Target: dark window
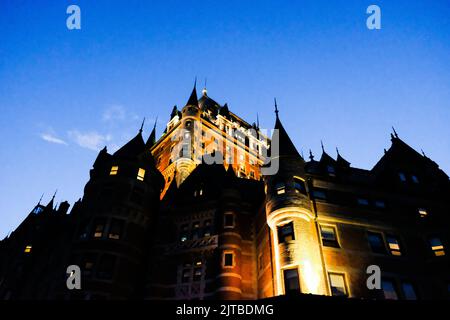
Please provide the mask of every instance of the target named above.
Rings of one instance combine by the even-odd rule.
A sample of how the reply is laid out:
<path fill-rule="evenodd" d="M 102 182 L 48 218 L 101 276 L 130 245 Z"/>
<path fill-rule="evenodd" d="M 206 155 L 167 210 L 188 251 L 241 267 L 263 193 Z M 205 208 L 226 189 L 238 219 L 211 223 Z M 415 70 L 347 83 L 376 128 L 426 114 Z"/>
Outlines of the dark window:
<path fill-rule="evenodd" d="M 401 182 L 406 182 L 406 176 L 403 172 L 399 172 L 398 175 Z"/>
<path fill-rule="evenodd" d="M 121 238 L 124 226 L 124 221 L 122 220 L 117 219 L 113 219 L 112 218 L 111 223 L 109 230 L 108 237 L 110 239 L 118 240 Z"/>
<path fill-rule="evenodd" d="M 96 238 L 102 238 L 105 230 L 106 220 L 105 218 L 96 218 L 94 221 L 93 237 Z"/>
<path fill-rule="evenodd" d="M 417 297 L 415 289 L 413 284 L 409 282 L 403 282 L 402 285 L 402 289 L 404 297 L 407 300 L 417 300 Z"/>
<path fill-rule="evenodd" d="M 330 176 L 334 176 L 335 174 L 335 168 L 333 166 L 329 165 L 327 165 L 327 171 Z"/>
<path fill-rule="evenodd" d="M 283 275 L 284 273 L 284 279 L 285 293 L 288 294 L 297 293 L 300 291 L 300 287 L 298 269 L 296 268 L 294 269 L 288 269 L 284 270 Z"/>
<path fill-rule="evenodd" d="M 313 193 L 314 198 L 324 200 L 326 199 L 326 195 L 324 191 L 318 190 L 314 190 Z"/>
<path fill-rule="evenodd" d="M 194 222 L 192 226 L 192 239 L 195 239 L 193 240 L 200 238 L 200 223 L 198 222 Z"/>
<path fill-rule="evenodd" d="M 279 243 L 284 243 L 293 240 L 295 240 L 295 235 L 293 225 L 293 223 L 291 222 L 279 227 L 278 228 L 278 239 Z"/>
<path fill-rule="evenodd" d="M 385 202 L 381 200 L 376 200 L 375 202 L 375 206 L 378 208 L 385 208 Z"/>
<path fill-rule="evenodd" d="M 225 253 L 224 256 L 224 266 L 233 266 L 233 253 Z"/>
<path fill-rule="evenodd" d="M 182 282 L 185 283 L 190 282 L 192 271 L 192 269 L 189 264 L 189 267 L 184 266 L 186 267 L 183 269 L 182 276 Z"/>
<path fill-rule="evenodd" d="M 113 274 L 116 260 L 116 257 L 112 255 L 106 254 L 101 257 L 97 271 L 97 277 L 100 279 L 112 279 Z"/>
<path fill-rule="evenodd" d="M 383 239 L 382 234 L 374 232 L 368 232 L 368 238 L 369 244 L 371 248 L 374 253 L 386 253 L 386 249 L 384 244 L 384 240 Z"/>
<path fill-rule="evenodd" d="M 336 231 L 335 227 L 331 226 L 320 226 L 322 241 L 324 246 L 335 247 L 339 247 L 338 241 L 337 240 Z"/>
<path fill-rule="evenodd" d="M 294 187 L 296 192 L 299 193 L 306 194 L 306 190 L 305 183 L 304 181 L 298 178 L 294 178 Z"/>
<path fill-rule="evenodd" d="M 357 201 L 358 204 L 364 206 L 365 206 L 369 205 L 369 201 L 367 199 L 363 198 L 358 198 Z"/>
<path fill-rule="evenodd" d="M 414 183 L 419 184 L 419 180 L 417 176 L 416 175 L 412 175 L 411 178 L 411 179 Z"/>
<path fill-rule="evenodd" d="M 143 190 L 140 188 L 135 188 L 132 192 L 130 198 L 131 202 L 135 203 L 136 204 L 141 205 L 143 202 Z"/>
<path fill-rule="evenodd" d="M 200 266 L 201 267 L 196 267 L 194 268 L 193 281 L 201 281 L 202 275 L 202 267 Z"/>
<path fill-rule="evenodd" d="M 224 227 L 234 227 L 234 214 L 232 213 L 225 213 L 224 216 Z"/>
<path fill-rule="evenodd" d="M 180 235 L 180 241 L 183 242 L 188 240 L 188 225 L 186 224 L 181 226 Z"/>
<path fill-rule="evenodd" d="M 203 235 L 205 237 L 209 237 L 211 234 L 211 220 L 207 220 L 204 222 Z"/>
<path fill-rule="evenodd" d="M 398 300 L 398 294 L 395 285 L 393 281 L 384 279 L 381 284 L 383 292 L 384 297 L 385 299 L 394 300 Z"/>
<path fill-rule="evenodd" d="M 344 274 L 333 273 L 329 273 L 331 292 L 333 296 L 346 296 L 348 295 L 346 285 L 345 278 Z"/>

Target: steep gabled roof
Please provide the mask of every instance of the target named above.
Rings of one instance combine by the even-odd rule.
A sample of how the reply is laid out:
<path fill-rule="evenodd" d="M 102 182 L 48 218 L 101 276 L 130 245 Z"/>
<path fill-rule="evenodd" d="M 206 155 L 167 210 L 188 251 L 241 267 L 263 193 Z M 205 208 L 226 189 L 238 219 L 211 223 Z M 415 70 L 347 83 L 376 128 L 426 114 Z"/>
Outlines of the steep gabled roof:
<path fill-rule="evenodd" d="M 127 143 L 114 153 L 114 156 L 127 157 L 135 157 L 141 154 L 145 149 L 145 144 L 142 135 L 142 131 L 140 130 L 138 134 Z"/>

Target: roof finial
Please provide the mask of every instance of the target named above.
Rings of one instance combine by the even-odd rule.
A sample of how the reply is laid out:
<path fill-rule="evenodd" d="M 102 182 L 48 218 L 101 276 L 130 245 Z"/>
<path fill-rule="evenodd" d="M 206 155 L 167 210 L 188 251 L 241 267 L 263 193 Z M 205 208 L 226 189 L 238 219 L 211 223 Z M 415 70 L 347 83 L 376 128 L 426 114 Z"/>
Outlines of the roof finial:
<path fill-rule="evenodd" d="M 205 76 L 204 89 L 202 91 L 202 95 L 205 96 L 207 96 L 207 79 Z"/>
<path fill-rule="evenodd" d="M 421 151 L 421 152 L 424 157 L 426 157 L 426 155 L 424 151 L 423 150 L 422 148 Z"/>
<path fill-rule="evenodd" d="M 392 126 L 393 131 L 395 138 L 399 138 L 397 133 L 394 127 Z"/>
<path fill-rule="evenodd" d="M 158 118 L 158 117 L 157 115 L 155 120 L 153 129 L 155 129 L 157 124 Z"/>
<path fill-rule="evenodd" d="M 197 76 L 195 76 L 194 84 L 194 88 L 196 88 L 197 78 Z"/>
<path fill-rule="evenodd" d="M 58 189 L 56 189 L 52 198 L 52 200 L 54 200 L 57 193 Z"/>
<path fill-rule="evenodd" d="M 279 113 L 277 105 L 277 101 L 276 98 L 274 98 L 275 112 L 277 119 L 278 117 L 278 113 Z"/>
<path fill-rule="evenodd" d="M 259 116 L 258 111 L 256 117 L 257 115 L 257 127 L 259 130 Z"/>
<path fill-rule="evenodd" d="M 309 149 L 309 158 L 312 162 L 314 159 L 314 155 L 312 153 L 311 149 Z"/>
<path fill-rule="evenodd" d="M 139 132 L 142 133 L 145 122 L 145 117 L 144 117 L 140 128 Z"/>
<path fill-rule="evenodd" d="M 44 195 L 44 193 L 43 193 L 40 198 L 38 204 L 39 205 L 40 205 Z"/>
<path fill-rule="evenodd" d="M 339 152 L 338 146 L 337 148 L 336 146 L 336 150 L 338 157 L 340 155 Z"/>
<path fill-rule="evenodd" d="M 325 152 L 324 147 L 323 141 L 321 139 L 321 144 L 322 152 Z"/>

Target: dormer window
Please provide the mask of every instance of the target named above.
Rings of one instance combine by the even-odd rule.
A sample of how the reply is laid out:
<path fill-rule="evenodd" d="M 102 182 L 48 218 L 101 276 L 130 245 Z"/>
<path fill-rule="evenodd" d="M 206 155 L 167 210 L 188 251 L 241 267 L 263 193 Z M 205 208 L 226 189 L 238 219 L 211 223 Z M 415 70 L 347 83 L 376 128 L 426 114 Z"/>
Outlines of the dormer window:
<path fill-rule="evenodd" d="M 278 182 L 280 183 L 277 183 L 275 187 L 276 189 L 276 191 L 278 195 L 286 193 L 285 192 L 285 184 L 282 182 Z"/>
<path fill-rule="evenodd" d="M 294 184 L 295 192 L 298 193 L 306 194 L 306 191 L 305 182 L 299 178 L 294 177 Z"/>
<path fill-rule="evenodd" d="M 117 166 L 112 166 L 110 171 L 110 175 L 113 176 L 118 174 L 119 167 Z"/>

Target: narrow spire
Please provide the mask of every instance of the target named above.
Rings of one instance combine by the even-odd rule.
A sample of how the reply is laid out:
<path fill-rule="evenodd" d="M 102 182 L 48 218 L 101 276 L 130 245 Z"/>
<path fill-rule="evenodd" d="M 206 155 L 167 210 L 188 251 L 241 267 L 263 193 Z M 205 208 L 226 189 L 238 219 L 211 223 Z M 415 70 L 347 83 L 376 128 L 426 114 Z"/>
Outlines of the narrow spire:
<path fill-rule="evenodd" d="M 338 157 L 340 155 L 339 152 L 338 146 L 337 148 L 336 146 L 336 150 Z"/>
<path fill-rule="evenodd" d="M 146 143 L 146 147 L 150 148 L 151 147 L 155 144 L 156 140 L 156 127 L 158 119 L 158 115 L 155 120 L 153 128 L 149 137 Z"/>
<path fill-rule="evenodd" d="M 422 148 L 421 151 L 421 152 L 424 157 L 427 157 L 424 151 L 423 150 Z"/>
<path fill-rule="evenodd" d="M 44 193 L 43 193 L 40 198 L 38 204 L 39 205 L 40 205 L 44 195 Z"/>
<path fill-rule="evenodd" d="M 321 139 L 321 144 L 322 152 L 325 152 L 323 141 Z"/>
<path fill-rule="evenodd" d="M 203 96 L 207 96 L 207 78 L 205 77 L 204 85 L 204 89 L 202 90 L 202 94 Z"/>
<path fill-rule="evenodd" d="M 397 133 L 394 127 L 392 126 L 393 131 L 395 138 L 399 138 Z"/>
<path fill-rule="evenodd" d="M 277 102 L 276 98 L 274 98 L 275 112 L 277 118 L 278 118 L 278 114 L 279 112 L 277 104 Z"/>
<path fill-rule="evenodd" d="M 53 195 L 52 199 L 54 200 L 57 193 L 58 189 L 56 189 Z"/>
<path fill-rule="evenodd" d="M 143 128 L 145 123 L 145 119 L 146 120 L 144 116 L 139 132 L 142 133 L 143 132 Z"/>
<path fill-rule="evenodd" d="M 259 130 L 259 116 L 258 111 L 256 117 L 257 115 L 257 127 Z"/>
<path fill-rule="evenodd" d="M 314 159 L 314 155 L 312 153 L 311 149 L 309 149 L 309 158 L 312 162 Z"/>
<path fill-rule="evenodd" d="M 188 101 L 186 105 L 190 105 L 197 106 L 198 104 L 198 100 L 196 90 L 196 86 L 197 78 L 195 78 L 194 87 Z"/>

